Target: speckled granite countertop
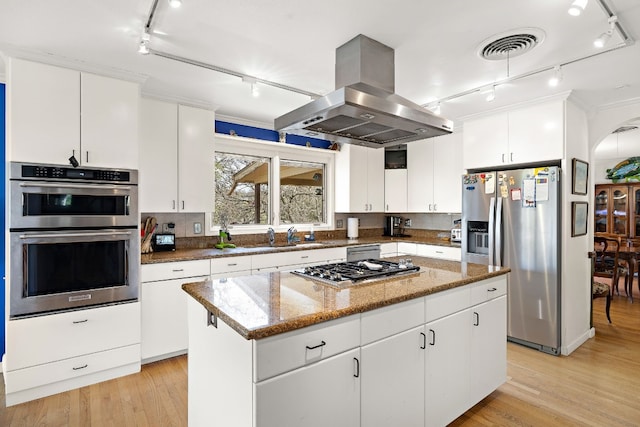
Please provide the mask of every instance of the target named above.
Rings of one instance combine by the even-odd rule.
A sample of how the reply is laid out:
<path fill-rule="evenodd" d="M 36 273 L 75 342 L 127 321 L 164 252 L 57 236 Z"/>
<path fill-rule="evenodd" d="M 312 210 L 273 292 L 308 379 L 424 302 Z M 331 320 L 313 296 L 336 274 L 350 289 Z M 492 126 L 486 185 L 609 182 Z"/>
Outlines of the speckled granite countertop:
<path fill-rule="evenodd" d="M 437 238 L 402 238 L 380 237 L 375 238 L 370 237 L 351 240 L 343 239 L 324 240 L 315 242 L 302 242 L 298 245 L 292 246 L 277 246 L 273 247 L 265 246 L 248 246 L 244 247 L 219 249 L 214 248 L 200 249 L 181 249 L 169 252 L 157 252 L 141 255 L 141 264 L 148 264 L 192 260 L 260 254 L 278 252 L 306 250 L 336 247 L 354 246 L 378 243 L 386 243 L 401 242 L 427 244 L 448 247 L 460 247 L 460 243 L 452 243 L 448 241 Z"/>
<path fill-rule="evenodd" d="M 278 272 L 184 284 L 181 288 L 209 310 L 247 339 L 260 339 L 330 320 L 409 300 L 508 273 L 511 269 L 412 256 L 413 263 L 422 267 L 419 274 L 337 289 L 287 272 Z"/>

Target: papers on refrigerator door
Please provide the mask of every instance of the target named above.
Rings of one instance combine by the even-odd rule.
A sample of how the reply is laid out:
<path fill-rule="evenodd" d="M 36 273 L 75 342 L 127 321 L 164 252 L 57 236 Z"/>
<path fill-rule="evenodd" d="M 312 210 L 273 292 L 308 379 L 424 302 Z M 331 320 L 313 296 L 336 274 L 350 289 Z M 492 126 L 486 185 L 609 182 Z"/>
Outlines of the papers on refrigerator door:
<path fill-rule="evenodd" d="M 540 176 L 535 179 L 535 201 L 548 201 L 549 197 L 549 180 L 548 176 Z"/>
<path fill-rule="evenodd" d="M 522 207 L 536 207 L 536 190 L 535 179 L 531 178 L 531 179 L 523 179 L 522 200 Z"/>
<path fill-rule="evenodd" d="M 495 178 L 494 174 L 490 173 L 489 173 L 484 176 L 485 189 L 485 194 L 493 194 L 495 191 L 495 184 L 496 186 Z"/>

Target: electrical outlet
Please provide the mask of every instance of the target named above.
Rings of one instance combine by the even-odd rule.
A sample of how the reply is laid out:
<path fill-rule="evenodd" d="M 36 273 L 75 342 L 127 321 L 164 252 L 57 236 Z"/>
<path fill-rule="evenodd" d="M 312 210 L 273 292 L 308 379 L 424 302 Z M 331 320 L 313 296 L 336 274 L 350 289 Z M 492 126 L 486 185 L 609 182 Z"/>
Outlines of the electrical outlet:
<path fill-rule="evenodd" d="M 193 224 L 193 228 L 194 234 L 201 234 L 202 230 L 202 226 L 201 223 L 197 222 L 196 222 L 194 223 Z"/>
<path fill-rule="evenodd" d="M 338 228 L 343 228 L 343 221 L 342 219 L 338 219 L 336 222 L 337 229 Z"/>
<path fill-rule="evenodd" d="M 412 220 L 408 218 L 406 219 L 405 220 L 405 226 L 407 227 L 411 227 L 412 221 Z"/>
<path fill-rule="evenodd" d="M 165 233 L 169 233 L 170 231 L 169 223 L 163 223 L 162 226 L 162 232 Z"/>

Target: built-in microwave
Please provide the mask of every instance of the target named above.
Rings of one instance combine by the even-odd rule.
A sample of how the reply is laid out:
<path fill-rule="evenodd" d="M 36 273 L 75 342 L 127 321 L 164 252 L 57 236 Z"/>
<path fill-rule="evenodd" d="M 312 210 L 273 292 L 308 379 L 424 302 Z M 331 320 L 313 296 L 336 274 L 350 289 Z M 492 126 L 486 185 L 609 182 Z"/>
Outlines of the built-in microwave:
<path fill-rule="evenodd" d="M 385 147 L 385 169 L 407 169 L 407 147 L 405 143 L 400 145 L 391 147 Z"/>

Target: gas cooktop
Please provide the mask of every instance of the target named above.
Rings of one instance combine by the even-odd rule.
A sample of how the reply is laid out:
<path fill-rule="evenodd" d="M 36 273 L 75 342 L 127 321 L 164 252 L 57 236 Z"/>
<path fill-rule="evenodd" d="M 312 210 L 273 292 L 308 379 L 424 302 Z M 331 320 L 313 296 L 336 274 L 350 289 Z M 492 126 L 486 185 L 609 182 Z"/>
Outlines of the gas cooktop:
<path fill-rule="evenodd" d="M 358 283 L 364 281 L 368 282 L 375 279 L 380 279 L 410 274 L 418 274 L 420 267 L 414 265 L 410 262 L 402 264 L 394 262 L 376 259 L 367 259 L 369 260 L 347 262 L 306 267 L 305 268 L 292 271 L 292 273 L 301 276 L 334 286 L 343 287 Z"/>

